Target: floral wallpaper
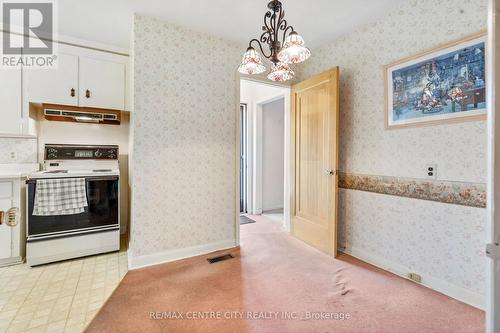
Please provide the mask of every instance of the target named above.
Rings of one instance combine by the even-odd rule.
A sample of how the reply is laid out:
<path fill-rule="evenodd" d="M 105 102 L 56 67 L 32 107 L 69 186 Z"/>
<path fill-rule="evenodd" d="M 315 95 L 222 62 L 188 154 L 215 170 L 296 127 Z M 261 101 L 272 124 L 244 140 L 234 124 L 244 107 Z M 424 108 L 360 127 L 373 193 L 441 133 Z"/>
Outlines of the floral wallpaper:
<path fill-rule="evenodd" d="M 400 2 L 382 19 L 313 51 L 310 60 L 298 66 L 299 76 L 303 79 L 338 65 L 341 71 L 340 158 L 340 171 L 347 173 L 425 179 L 426 164 L 437 164 L 437 180 L 479 183 L 486 183 L 487 138 L 485 121 L 393 130 L 384 130 L 384 85 L 383 66 L 392 62 L 486 29 L 487 21 L 487 0 L 459 0 L 455 1 L 409 0 Z M 351 190 L 341 190 L 341 198 L 339 227 L 342 244 L 348 248 L 357 248 L 406 266 L 461 287 L 484 294 L 486 282 L 486 263 L 483 251 L 485 241 L 486 209 L 467 207 Z"/>
<path fill-rule="evenodd" d="M 195 32 L 148 17 L 137 15 L 134 21 L 133 53 L 134 81 L 134 92 L 132 168 L 132 205 L 131 250 L 133 256 L 142 256 L 172 249 L 178 249 L 236 239 L 234 231 L 236 187 L 235 169 L 237 104 L 236 87 L 236 69 L 244 48 L 202 33 Z"/>
<path fill-rule="evenodd" d="M 0 138 L 0 164 L 8 164 L 37 163 L 37 138 L 9 138 Z M 14 160 L 11 157 L 11 152 L 15 152 L 17 156 Z"/>
<path fill-rule="evenodd" d="M 339 204 L 340 210 L 339 237 L 339 247 L 341 251 L 361 250 L 406 267 L 409 271 L 432 276 L 479 294 L 484 294 L 486 285 L 485 272 L 488 259 L 483 255 L 486 241 L 485 209 L 446 204 L 430 201 L 384 195 L 367 192 L 341 189 Z"/>

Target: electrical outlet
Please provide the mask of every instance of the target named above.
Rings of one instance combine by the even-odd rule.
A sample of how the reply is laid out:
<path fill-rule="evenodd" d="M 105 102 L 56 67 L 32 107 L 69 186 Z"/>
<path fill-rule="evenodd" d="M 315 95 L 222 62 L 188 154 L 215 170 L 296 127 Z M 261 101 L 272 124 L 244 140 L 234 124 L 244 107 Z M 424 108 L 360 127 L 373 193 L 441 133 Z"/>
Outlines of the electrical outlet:
<path fill-rule="evenodd" d="M 11 151 L 9 154 L 9 160 L 12 161 L 17 161 L 17 152 L 15 151 Z"/>
<path fill-rule="evenodd" d="M 419 274 L 415 273 L 409 273 L 408 276 L 409 279 L 415 282 L 420 283 L 422 282 L 422 278 Z"/>
<path fill-rule="evenodd" d="M 437 179 L 437 164 L 430 164 L 426 165 L 425 173 L 425 178 L 430 179 Z"/>

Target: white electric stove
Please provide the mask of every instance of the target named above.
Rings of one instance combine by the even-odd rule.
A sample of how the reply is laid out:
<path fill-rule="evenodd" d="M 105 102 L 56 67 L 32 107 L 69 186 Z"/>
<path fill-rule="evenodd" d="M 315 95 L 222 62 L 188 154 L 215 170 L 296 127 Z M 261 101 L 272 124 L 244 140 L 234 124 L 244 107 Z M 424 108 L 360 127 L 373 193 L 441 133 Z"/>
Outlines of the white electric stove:
<path fill-rule="evenodd" d="M 30 174 L 27 181 L 27 248 L 26 255 L 27 263 L 31 266 L 78 257 L 119 250 L 120 244 L 120 204 L 118 146 L 72 145 L 45 145 L 45 151 L 44 170 Z M 43 179 L 54 179 L 57 178 L 85 178 L 88 205 L 83 213 L 66 215 L 37 216 L 33 214 L 37 181 Z"/>

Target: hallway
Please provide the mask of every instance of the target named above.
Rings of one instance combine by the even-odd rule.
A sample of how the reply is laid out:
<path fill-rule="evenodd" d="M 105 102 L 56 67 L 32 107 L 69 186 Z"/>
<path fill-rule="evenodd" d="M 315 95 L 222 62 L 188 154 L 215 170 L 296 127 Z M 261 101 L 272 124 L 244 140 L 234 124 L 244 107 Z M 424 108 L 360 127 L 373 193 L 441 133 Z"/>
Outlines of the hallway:
<path fill-rule="evenodd" d="M 241 226 L 241 250 L 220 251 L 224 253 L 230 252 L 235 258 L 209 265 L 206 261 L 212 254 L 128 272 L 122 282 L 88 328 L 88 332 L 127 332 L 138 331 L 161 332 L 395 332 L 484 332 L 484 313 L 463 303 L 342 254 L 335 260 L 293 238 L 281 230 L 280 224 L 261 216 L 250 216 L 257 222 Z"/>

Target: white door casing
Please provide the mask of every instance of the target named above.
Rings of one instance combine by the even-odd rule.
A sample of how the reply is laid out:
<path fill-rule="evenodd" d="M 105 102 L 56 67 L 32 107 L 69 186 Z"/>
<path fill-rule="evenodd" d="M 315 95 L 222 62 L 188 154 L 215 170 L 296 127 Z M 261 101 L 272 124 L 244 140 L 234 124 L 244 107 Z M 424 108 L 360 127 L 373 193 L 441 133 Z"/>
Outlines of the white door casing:
<path fill-rule="evenodd" d="M 487 231 L 488 235 L 487 254 L 490 258 L 488 268 L 487 297 L 486 332 L 491 333 L 500 333 L 500 213 L 500 180 L 500 101 L 495 97 L 500 95 L 500 84 L 495 84 L 500 78 L 500 42 L 496 40 L 500 33 L 500 23 L 496 23 L 500 18 L 500 0 L 489 0 L 488 30 L 487 78 L 488 76 L 487 95 L 489 108 L 488 117 L 488 165 L 487 194 L 488 226 Z"/>

